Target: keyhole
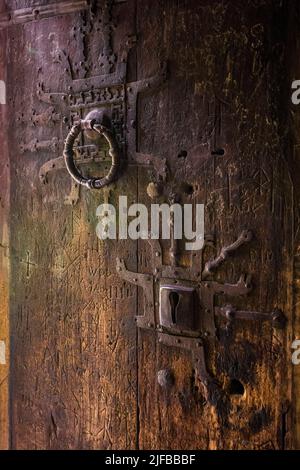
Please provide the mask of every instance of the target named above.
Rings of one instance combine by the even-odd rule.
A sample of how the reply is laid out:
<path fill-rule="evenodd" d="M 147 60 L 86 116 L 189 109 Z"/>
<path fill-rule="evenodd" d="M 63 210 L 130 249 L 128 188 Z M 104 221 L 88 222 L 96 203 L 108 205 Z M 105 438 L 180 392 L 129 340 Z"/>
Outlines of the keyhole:
<path fill-rule="evenodd" d="M 171 307 L 171 313 L 172 323 L 175 324 L 176 324 L 176 316 L 177 308 L 179 301 L 180 298 L 178 293 L 175 291 L 173 291 L 169 293 L 169 299 Z"/>

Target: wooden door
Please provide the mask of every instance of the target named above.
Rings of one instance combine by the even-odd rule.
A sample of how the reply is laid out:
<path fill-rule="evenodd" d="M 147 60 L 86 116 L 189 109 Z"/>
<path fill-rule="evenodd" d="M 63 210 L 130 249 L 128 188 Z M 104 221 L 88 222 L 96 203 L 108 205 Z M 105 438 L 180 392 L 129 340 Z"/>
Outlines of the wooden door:
<path fill-rule="evenodd" d="M 297 231 L 295 180 L 300 170 L 291 155 L 289 116 L 288 56 L 292 40 L 286 33 L 288 23 L 293 27 L 295 2 L 260 0 L 237 1 L 179 0 L 52 1 L 16 0 L 2 3 L 0 69 L 7 88 L 6 105 L 1 105 L 1 246 L 1 304 L 0 335 L 7 355 L 0 367 L 0 402 L 1 446 L 19 449 L 272 449 L 297 448 L 296 413 L 297 372 L 293 369 L 290 354 L 297 311 L 297 252 L 294 238 Z M 182 244 L 166 240 L 100 240 L 96 234 L 96 208 L 103 203 L 118 204 L 119 195 L 126 195 L 129 203 L 141 202 L 147 206 L 159 202 L 205 205 L 205 244 L 202 250 L 187 253 Z M 88 190 L 71 181 L 62 157 L 64 141 L 73 123 L 93 109 L 107 109 L 125 164 L 116 182 L 101 190 Z M 164 328 L 161 322 L 160 288 L 168 281 L 174 290 L 193 285 L 197 299 L 195 312 L 200 325 L 196 335 Z M 97 146 L 82 133 L 76 153 L 79 168 L 86 174 L 105 173 L 110 163 L 106 145 Z M 227 250 L 241 236 L 245 236 L 239 247 Z"/>

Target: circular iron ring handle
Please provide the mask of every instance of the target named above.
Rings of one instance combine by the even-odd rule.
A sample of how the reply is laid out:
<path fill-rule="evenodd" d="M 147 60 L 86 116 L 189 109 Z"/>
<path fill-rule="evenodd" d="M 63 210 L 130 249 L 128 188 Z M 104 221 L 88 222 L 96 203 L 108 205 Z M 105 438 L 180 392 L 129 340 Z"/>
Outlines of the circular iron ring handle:
<path fill-rule="evenodd" d="M 94 119 L 90 120 L 81 120 L 73 125 L 66 139 L 63 154 L 65 163 L 68 171 L 72 178 L 79 184 L 91 189 L 100 189 L 112 183 L 116 177 L 121 163 L 120 152 L 116 139 L 114 136 L 112 131 L 106 127 L 100 124 Z M 88 178 L 83 176 L 76 165 L 74 159 L 74 149 L 73 149 L 75 141 L 79 135 L 84 130 L 96 131 L 106 139 L 109 145 L 109 154 L 112 159 L 111 167 L 107 175 L 101 178 Z"/>

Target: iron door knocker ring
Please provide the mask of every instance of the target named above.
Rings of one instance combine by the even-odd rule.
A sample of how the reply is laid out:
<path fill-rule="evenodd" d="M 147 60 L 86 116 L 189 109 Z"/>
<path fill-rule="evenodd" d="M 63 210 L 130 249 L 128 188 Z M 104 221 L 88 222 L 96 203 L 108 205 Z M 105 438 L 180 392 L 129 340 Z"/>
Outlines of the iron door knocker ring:
<path fill-rule="evenodd" d="M 63 154 L 66 167 L 70 175 L 77 183 L 86 187 L 89 189 L 100 189 L 112 183 L 116 177 L 121 164 L 120 151 L 115 137 L 112 130 L 111 130 L 106 126 L 102 125 L 99 118 L 89 119 L 89 114 L 86 119 L 76 122 L 72 127 L 65 141 Z M 111 166 L 107 175 L 103 177 L 93 177 L 89 178 L 82 175 L 75 163 L 74 158 L 74 149 L 73 149 L 75 141 L 79 135 L 83 130 L 93 131 L 99 134 L 105 138 L 109 145 L 109 155 L 111 156 L 112 160 Z"/>

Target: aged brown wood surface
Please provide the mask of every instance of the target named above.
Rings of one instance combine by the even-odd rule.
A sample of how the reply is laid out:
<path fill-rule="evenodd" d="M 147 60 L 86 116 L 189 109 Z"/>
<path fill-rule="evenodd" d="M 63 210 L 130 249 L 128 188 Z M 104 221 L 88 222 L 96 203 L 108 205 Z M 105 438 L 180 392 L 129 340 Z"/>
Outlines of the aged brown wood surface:
<path fill-rule="evenodd" d="M 300 325 L 299 297 L 300 293 L 299 288 L 300 277 L 299 266 L 300 253 L 299 226 L 299 182 L 299 148 L 299 121 L 300 113 L 299 106 L 290 104 L 290 109 L 288 127 L 290 140 L 287 156 L 291 170 L 291 177 L 293 185 L 294 195 L 294 211 L 293 222 L 294 236 L 293 259 L 293 282 L 292 286 L 293 298 L 293 339 L 299 339 Z M 298 24 L 300 16 L 300 6 L 298 2 L 292 2 L 289 9 L 288 20 L 288 25 L 287 46 L 290 51 L 287 58 L 286 67 L 287 73 L 286 78 L 289 85 L 299 77 L 300 69 L 299 57 Z M 294 447 L 300 449 L 300 428 L 299 424 L 300 408 L 299 396 L 300 388 L 300 370 L 299 365 L 292 368 L 292 396 L 293 410 L 291 426 L 291 430 L 294 440 Z"/>
<path fill-rule="evenodd" d="M 7 109 L 5 104 L 0 104 L 0 139 L 1 143 L 0 160 L 0 259 L 0 354 L 0 449 L 7 449 L 9 445 L 9 405 L 8 401 L 9 379 L 9 280 L 9 230 L 8 226 L 9 222 L 9 164 L 5 122 L 7 115 Z M 0 79 L 6 82 L 5 53 L 6 37 L 7 33 L 1 30 L 0 35 L 1 46 L 0 55 Z"/>
<path fill-rule="evenodd" d="M 278 449 L 299 447 L 299 437 L 295 437 L 297 388 L 292 389 L 292 370 L 290 348 L 297 315 L 297 274 L 297 245 L 293 240 L 299 217 L 294 219 L 298 198 L 294 189 L 299 170 L 290 154 L 287 89 L 290 85 L 284 74 L 288 63 L 288 49 L 294 38 L 286 33 L 288 22 L 293 23 L 292 2 L 264 0 L 230 1 L 131 0 L 111 2 L 92 2 L 91 8 L 7 26 L 8 140 L 11 171 L 10 259 L 11 263 L 10 302 L 11 343 L 11 447 L 19 449 L 138 448 L 157 449 Z M 130 164 L 113 187 L 97 192 L 75 187 L 57 161 L 50 165 L 47 178 L 40 174 L 43 164 L 62 155 L 63 141 L 73 120 L 85 116 L 93 97 L 92 85 L 100 88 L 104 74 L 112 77 L 123 57 L 128 69 L 123 83 L 126 100 L 114 109 L 119 138 L 141 153 L 167 160 L 168 176 L 164 188 L 179 195 L 182 203 L 205 203 L 205 229 L 213 241 L 194 257 L 201 274 L 206 261 L 219 255 L 221 248 L 233 242 L 244 229 L 251 230 L 255 237 L 207 279 L 234 285 L 243 273 L 252 275 L 253 290 L 246 296 L 231 298 L 218 294 L 215 307 L 233 303 L 238 310 L 269 312 L 281 308 L 288 321 L 284 329 L 274 328 L 270 322 L 236 320 L 228 330 L 223 320 L 217 318 L 218 336 L 204 341 L 209 372 L 220 384 L 223 396 L 209 401 L 195 371 L 195 364 L 189 351 L 159 343 L 156 330 L 136 329 L 134 315 L 144 313 L 144 296 L 116 273 L 116 256 L 123 258 L 129 270 L 153 274 L 150 243 L 142 241 L 100 241 L 96 235 L 96 208 L 102 201 L 116 203 L 119 194 L 128 196 L 129 203 L 139 201 L 149 206 L 152 201 L 146 189 L 156 172 Z M 124 113 L 132 114 L 132 82 L 155 76 L 164 62 L 168 64 L 167 80 L 139 96 L 137 115 L 124 129 Z M 0 404 L 0 422 L 7 431 L 7 386 L 3 381 Z M 189 272 L 192 258 L 181 247 L 177 262 Z M 13 1 L 12 9 L 32 8 L 37 2 Z M 114 87 L 107 88 L 100 107 L 114 100 Z M 162 242 L 164 264 L 171 263 L 168 242 Z M 104 170 L 106 163 L 82 166 L 88 171 Z M 129 36 L 132 42 L 128 56 L 121 53 Z M 0 260 L 8 269 L 4 249 L 0 247 Z M 7 320 L 0 329 L 7 341 Z M 75 91 L 86 82 L 86 91 L 81 95 Z M 294 369 L 294 387 L 300 382 Z M 8 373 L 0 366 L 0 379 Z M 137 128 L 137 140 L 135 144 L 132 129 Z M 1 304 L 6 318 L 7 301 Z M 7 280 L 2 283 L 6 298 Z M 293 129 L 297 149 L 297 131 Z M 43 5 L 60 2 L 39 2 Z M 7 436 L 1 445 L 7 446 Z"/>
<path fill-rule="evenodd" d="M 234 239 L 242 228 L 252 229 L 256 239 L 220 269 L 217 277 L 220 281 L 236 282 L 243 271 L 253 275 L 254 289 L 248 297 L 235 300 L 241 308 L 269 311 L 276 306 L 282 308 L 291 321 L 291 298 L 288 288 L 291 281 L 292 227 L 293 208 L 291 180 L 285 160 L 283 122 L 280 109 L 285 47 L 284 27 L 281 22 L 285 15 L 280 2 L 163 2 L 155 1 L 138 7 L 138 25 L 143 34 L 138 46 L 138 70 L 141 75 L 149 75 L 159 60 L 168 58 L 170 65 L 169 80 L 164 91 L 143 101 L 140 112 L 141 140 L 142 150 L 167 157 L 170 169 L 178 176 L 178 184 L 184 180 L 194 188 L 192 199 L 205 203 L 206 231 L 215 233 L 216 251 L 203 253 L 204 261 Z M 286 416 L 290 405 L 290 326 L 284 331 L 276 331 L 267 324 L 240 322 L 228 336 L 220 324 L 219 340 L 209 358 L 209 367 L 228 392 L 231 379 L 239 380 L 246 390 L 242 396 L 228 394 L 222 408 L 207 406 L 201 388 L 195 381 L 191 356 L 180 350 L 158 345 L 152 333 L 141 333 L 140 343 L 139 370 L 140 446 L 148 448 L 203 448 L 276 449 L 291 445 Z M 160 387 L 157 383 L 157 371 L 171 369 L 174 376 L 174 385 Z M 155 28 L 157 16 L 163 19 L 161 28 Z M 154 52 L 150 58 L 144 54 L 146 48 Z M 178 158 L 183 150 L 188 153 L 186 159 Z M 230 300 L 221 296 L 219 303 L 224 304 Z M 148 393 L 149 388 L 156 391 L 155 396 Z"/>
<path fill-rule="evenodd" d="M 94 31 L 90 32 L 90 17 L 77 13 L 10 27 L 9 32 L 8 83 L 18 82 L 18 87 L 9 86 L 11 176 L 13 187 L 11 194 L 11 257 L 12 261 L 11 302 L 12 344 L 14 366 L 12 372 L 12 447 L 20 449 L 103 448 L 134 448 L 136 439 L 136 335 L 132 313 L 135 307 L 135 289 L 120 282 L 115 269 L 117 251 L 135 259 L 135 245 L 130 242 L 101 242 L 96 235 L 96 207 L 105 200 L 113 202 L 119 193 L 134 196 L 136 183 L 135 171 L 122 180 L 112 192 L 97 192 L 81 191 L 80 200 L 75 204 L 65 204 L 65 198 L 70 193 L 71 181 L 65 170 L 49 173 L 48 184 L 43 185 L 39 178 L 39 171 L 43 163 L 62 154 L 63 141 L 71 118 L 61 97 L 52 105 L 41 95 L 48 90 L 71 94 L 72 80 L 102 73 L 99 56 L 107 38 L 100 34 L 96 15 Z M 119 41 L 131 31 L 134 15 L 126 4 L 120 4 L 117 14 L 123 18 Z M 77 107 L 75 112 L 86 114 L 86 110 Z M 104 68 L 107 73 L 111 66 L 106 62 Z"/>

